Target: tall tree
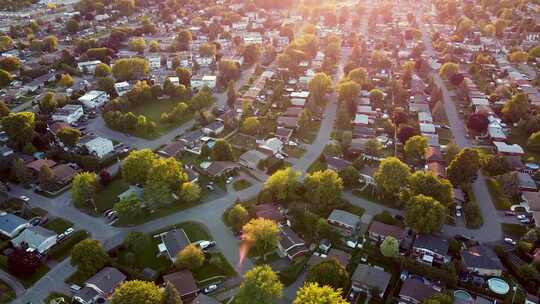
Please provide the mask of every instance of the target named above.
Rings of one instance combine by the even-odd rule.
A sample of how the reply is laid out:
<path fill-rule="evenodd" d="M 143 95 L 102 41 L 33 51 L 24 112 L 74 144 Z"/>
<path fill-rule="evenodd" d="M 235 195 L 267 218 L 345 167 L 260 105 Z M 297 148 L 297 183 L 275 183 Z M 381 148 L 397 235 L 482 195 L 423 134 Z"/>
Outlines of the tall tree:
<path fill-rule="evenodd" d="M 325 286 L 329 286 L 333 288 L 338 289 L 344 290 L 348 287 L 349 283 L 349 275 L 347 271 L 337 260 L 333 258 L 328 258 L 319 263 L 310 267 L 306 276 L 306 282 L 314 282 L 320 285 Z"/>
<path fill-rule="evenodd" d="M 47 165 L 43 165 L 40 169 L 39 174 L 39 180 L 40 186 L 42 190 L 48 190 L 53 186 L 54 182 L 54 176 L 52 171 Z"/>
<path fill-rule="evenodd" d="M 274 221 L 262 218 L 256 218 L 251 220 L 246 224 L 244 225 L 242 229 L 245 240 L 253 245 L 253 249 L 255 250 L 257 254 L 265 254 L 272 250 L 276 248 L 279 238 L 279 229 L 277 225 Z"/>
<path fill-rule="evenodd" d="M 151 168 L 153 167 L 154 161 L 157 157 L 151 150 L 147 149 L 132 151 L 128 156 L 122 163 L 122 176 L 124 180 L 131 184 L 144 184 L 146 181 Z"/>
<path fill-rule="evenodd" d="M 382 255 L 386 257 L 395 257 L 399 255 L 399 243 L 397 239 L 392 236 L 386 236 L 383 241 L 380 245 L 380 250 Z"/>
<path fill-rule="evenodd" d="M 109 260 L 109 257 L 101 245 L 99 241 L 91 239 L 85 239 L 74 246 L 71 252 L 71 264 L 77 268 L 78 272 L 85 276 L 89 277 L 91 276 L 104 267 Z"/>
<path fill-rule="evenodd" d="M 95 173 L 87 172 L 82 172 L 75 175 L 72 185 L 72 198 L 76 206 L 84 206 L 88 202 L 93 200 L 96 194 L 98 187 L 97 177 Z"/>
<path fill-rule="evenodd" d="M 318 171 L 311 174 L 307 174 L 304 181 L 304 186 L 306 190 L 305 196 L 307 201 L 314 205 L 315 209 L 320 210 L 326 210 L 340 200 L 341 192 L 343 189 L 343 181 L 335 171 L 329 169 L 322 171 Z"/>
<path fill-rule="evenodd" d="M 310 81 L 308 85 L 309 86 L 309 90 L 315 101 L 321 102 L 325 95 L 331 92 L 332 86 L 333 86 L 332 81 L 330 77 L 324 73 L 317 73 Z"/>
<path fill-rule="evenodd" d="M 451 162 L 447 169 L 447 174 L 449 179 L 454 186 L 463 186 L 471 183 L 475 180 L 477 176 L 477 172 L 480 168 L 480 157 L 478 151 L 470 148 L 466 148 L 461 150 Z"/>
<path fill-rule="evenodd" d="M 177 254 L 176 258 L 175 265 L 182 268 L 187 268 L 191 270 L 196 270 L 202 266 L 205 260 L 205 256 L 201 249 L 195 244 L 190 244 L 183 249 Z"/>
<path fill-rule="evenodd" d="M 69 127 L 65 127 L 60 130 L 57 134 L 61 142 L 65 145 L 69 147 L 73 147 L 74 146 L 79 142 L 81 134 L 81 132 L 77 129 Z"/>
<path fill-rule="evenodd" d="M 421 194 L 433 198 L 441 203 L 446 206 L 451 206 L 453 203 L 453 194 L 452 185 L 447 179 L 440 178 L 431 172 L 417 171 L 410 176 L 409 181 L 409 185 L 412 197 L 413 196 Z"/>
<path fill-rule="evenodd" d="M 237 98 L 237 94 L 234 80 L 230 80 L 228 83 L 227 88 L 227 105 L 231 108 L 233 108 L 236 102 Z"/>
<path fill-rule="evenodd" d="M 215 161 L 232 161 L 233 159 L 233 154 L 231 145 L 226 140 L 222 139 L 218 139 L 214 144 L 213 148 L 212 149 L 212 156 Z"/>
<path fill-rule="evenodd" d="M 317 283 L 306 283 L 303 287 L 298 290 L 296 297 L 293 304 L 344 304 L 349 303 L 342 298 L 342 290 L 336 290 L 328 286 L 322 286 Z"/>
<path fill-rule="evenodd" d="M 400 160 L 394 157 L 389 157 L 382 160 L 374 174 L 374 178 L 378 188 L 380 188 L 385 194 L 390 195 L 395 195 L 400 192 L 403 188 L 407 186 L 410 174 L 410 168 Z"/>
<path fill-rule="evenodd" d="M 183 304 L 181 297 L 178 291 L 174 285 L 169 282 L 165 285 L 164 296 L 164 304 Z"/>
<path fill-rule="evenodd" d="M 236 298 L 237 303 L 242 304 L 249 304 L 253 303 L 264 304 L 273 304 L 282 296 L 283 284 L 279 281 L 279 277 L 272 270 L 267 264 L 263 266 L 257 266 L 248 271 L 245 275 Z"/>
<path fill-rule="evenodd" d="M 430 197 L 421 194 L 411 198 L 407 203 L 405 213 L 405 223 L 416 232 L 419 233 L 431 234 L 440 230 L 445 221 L 446 213 L 447 208 L 439 202 Z"/>
<path fill-rule="evenodd" d="M 289 201 L 292 199 L 296 198 L 298 189 L 300 185 L 300 172 L 294 171 L 291 167 L 286 169 L 278 170 L 273 174 L 265 181 L 263 189 L 271 194 L 273 198 L 279 201 Z"/>
<path fill-rule="evenodd" d="M 3 129 L 7 134 L 10 140 L 14 145 L 17 149 L 21 149 L 28 143 L 32 141 L 34 133 L 35 121 L 35 114 L 32 112 L 19 112 L 17 113 L 11 113 L 7 116 L 2 119 L 2 125 Z"/>
<path fill-rule="evenodd" d="M 112 304 L 142 304 L 159 303 L 163 303 L 164 298 L 164 294 L 162 290 L 152 282 L 134 280 L 132 281 L 128 281 L 124 283 L 114 291 L 111 301 Z"/>
<path fill-rule="evenodd" d="M 414 164 L 420 164 L 424 159 L 428 148 L 428 144 L 427 140 L 424 136 L 420 135 L 415 135 L 417 136 L 413 136 L 406 141 L 404 148 L 405 156 Z"/>
<path fill-rule="evenodd" d="M 227 215 L 227 219 L 229 223 L 233 225 L 233 228 L 237 231 L 241 230 L 244 225 L 246 224 L 249 219 L 249 214 L 245 207 L 240 204 L 236 204 L 228 211 Z"/>

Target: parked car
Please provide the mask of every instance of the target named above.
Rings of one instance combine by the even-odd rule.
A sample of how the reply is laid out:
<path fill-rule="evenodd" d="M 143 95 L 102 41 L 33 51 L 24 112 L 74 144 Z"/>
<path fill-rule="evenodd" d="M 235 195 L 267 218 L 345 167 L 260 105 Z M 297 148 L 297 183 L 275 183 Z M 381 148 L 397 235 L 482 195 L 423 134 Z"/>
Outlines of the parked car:
<path fill-rule="evenodd" d="M 215 191 L 215 188 L 211 185 L 206 185 L 206 188 L 210 191 Z"/>
<path fill-rule="evenodd" d="M 36 217 L 34 218 L 29 221 L 30 225 L 34 226 L 38 226 L 41 222 L 42 219 L 40 217 Z"/>
<path fill-rule="evenodd" d="M 203 293 L 206 294 L 210 293 L 218 289 L 218 285 L 217 284 L 213 284 L 211 285 L 210 285 L 203 289 Z"/>
<path fill-rule="evenodd" d="M 69 286 L 70 290 L 75 293 L 79 291 L 82 288 L 79 285 L 73 284 Z"/>
<path fill-rule="evenodd" d="M 233 178 L 235 177 L 231 176 L 226 179 L 226 183 L 229 184 L 235 179 Z"/>
<path fill-rule="evenodd" d="M 516 245 L 516 243 L 513 239 L 509 238 L 504 238 L 504 242 L 505 242 L 511 245 Z"/>
<path fill-rule="evenodd" d="M 29 202 L 30 200 L 30 198 L 24 195 L 20 195 L 22 196 L 19 196 L 19 199 L 24 200 L 22 201 Z"/>
<path fill-rule="evenodd" d="M 203 250 L 205 250 L 213 247 L 217 244 L 216 243 L 215 241 L 210 241 L 202 240 L 195 243 L 202 249 Z"/>

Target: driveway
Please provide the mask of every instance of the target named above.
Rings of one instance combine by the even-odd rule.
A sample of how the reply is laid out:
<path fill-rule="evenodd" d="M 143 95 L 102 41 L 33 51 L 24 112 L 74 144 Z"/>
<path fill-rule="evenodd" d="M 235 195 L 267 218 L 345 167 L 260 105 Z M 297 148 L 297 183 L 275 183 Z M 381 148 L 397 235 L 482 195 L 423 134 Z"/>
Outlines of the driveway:
<path fill-rule="evenodd" d="M 0 269 L 0 281 L 4 282 L 13 289 L 17 297 L 21 296 L 25 291 L 25 287 L 14 277 L 10 274 Z"/>

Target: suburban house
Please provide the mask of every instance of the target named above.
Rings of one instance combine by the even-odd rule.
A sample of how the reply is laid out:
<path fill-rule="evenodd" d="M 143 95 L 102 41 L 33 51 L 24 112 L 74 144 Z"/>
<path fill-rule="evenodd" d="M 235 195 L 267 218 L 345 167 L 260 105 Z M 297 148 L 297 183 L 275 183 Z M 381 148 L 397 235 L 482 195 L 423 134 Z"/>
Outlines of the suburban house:
<path fill-rule="evenodd" d="M 85 282 L 85 286 L 76 293 L 73 298 L 75 302 L 83 304 L 106 303 L 116 288 L 122 284 L 126 279 L 125 275 L 117 269 L 112 267 L 105 267 Z"/>
<path fill-rule="evenodd" d="M 18 235 L 21 231 L 29 226 L 28 221 L 13 214 L 8 213 L 4 212 L 0 212 L 0 233 L 10 239 Z"/>
<path fill-rule="evenodd" d="M 78 70 L 83 73 L 86 74 L 92 74 L 92 76 L 95 72 L 95 69 L 97 65 L 101 63 L 101 61 L 99 60 L 93 60 L 91 61 L 79 62 L 77 65 Z"/>
<path fill-rule="evenodd" d="M 350 254 L 346 252 L 339 249 L 331 248 L 329 250 L 327 254 L 322 254 L 318 252 L 315 252 L 310 258 L 307 263 L 307 266 L 311 267 L 312 266 L 316 265 L 325 260 L 330 258 L 334 259 L 340 263 L 344 268 L 347 268 L 350 262 L 351 256 Z"/>
<path fill-rule="evenodd" d="M 191 88 L 195 90 L 196 91 L 201 89 L 206 86 L 207 87 L 212 90 L 216 87 L 217 77 L 214 75 L 193 75 L 190 81 L 191 87 Z"/>
<path fill-rule="evenodd" d="M 356 291 L 368 293 L 368 294 L 375 290 L 379 291 L 378 296 L 382 298 L 387 288 L 391 278 L 391 274 L 386 272 L 382 268 L 365 264 L 359 264 L 352 275 L 351 280 L 351 288 Z"/>
<path fill-rule="evenodd" d="M 157 154 L 161 156 L 166 158 L 171 157 L 180 157 L 186 146 L 186 141 L 182 140 L 178 140 L 180 141 L 175 141 L 168 144 L 159 150 L 158 149 Z"/>
<path fill-rule="evenodd" d="M 450 258 L 448 254 L 449 242 L 446 238 L 435 235 L 422 234 L 418 234 L 415 239 L 413 245 L 412 250 L 412 254 L 420 261 L 429 264 L 444 264 L 449 262 Z"/>
<path fill-rule="evenodd" d="M 110 95 L 103 91 L 93 90 L 86 93 L 86 94 L 82 96 L 78 99 L 86 108 L 93 109 L 98 108 L 102 106 L 109 101 Z"/>
<path fill-rule="evenodd" d="M 502 264 L 495 252 L 490 248 L 484 245 L 479 245 L 471 247 L 462 250 L 461 255 L 461 259 L 464 266 L 469 272 L 484 276 L 501 276 L 503 269 Z"/>
<path fill-rule="evenodd" d="M 197 296 L 199 292 L 199 288 L 198 288 L 195 280 L 192 273 L 186 269 L 180 271 L 169 274 L 163 276 L 163 280 L 165 284 L 171 283 L 176 289 L 181 297 L 182 301 L 186 301 L 193 298 Z"/>
<path fill-rule="evenodd" d="M 223 123 L 219 121 L 215 121 L 211 123 L 202 128 L 203 133 L 207 135 L 211 135 L 216 136 L 223 132 L 224 128 L 225 127 Z"/>
<path fill-rule="evenodd" d="M 28 245 L 28 249 L 33 251 L 37 251 L 40 253 L 44 253 L 56 244 L 57 238 L 58 235 L 54 232 L 44 228 L 40 226 L 33 226 L 25 229 L 16 237 L 11 240 L 13 246 L 18 247 L 24 243 Z"/>
<path fill-rule="evenodd" d="M 278 223 L 280 223 L 284 222 L 285 218 L 285 217 L 281 210 L 279 205 L 277 204 L 260 204 L 252 207 L 251 210 L 255 215 L 258 218 L 262 218 L 272 220 Z"/>
<path fill-rule="evenodd" d="M 289 142 L 293 132 L 293 131 L 294 130 L 283 127 L 277 127 L 275 134 L 274 134 L 276 138 L 280 139 L 283 142 Z"/>
<path fill-rule="evenodd" d="M 99 158 L 102 158 L 110 153 L 114 151 L 114 146 L 112 141 L 106 138 L 100 137 L 93 135 L 89 134 L 84 136 L 80 139 L 80 144 L 84 146 L 91 155 L 95 155 Z"/>
<path fill-rule="evenodd" d="M 400 226 L 391 225 L 376 221 L 373 221 L 370 226 L 368 230 L 368 234 L 370 239 L 377 242 L 382 242 L 387 236 L 391 236 L 395 238 L 400 242 L 405 239 L 406 234 L 403 228 L 399 227 Z"/>
<path fill-rule="evenodd" d="M 307 253 L 309 250 L 306 246 L 304 241 L 287 225 L 283 225 L 280 230 L 280 239 L 278 243 L 278 249 L 281 254 L 288 257 L 291 260 L 300 255 Z"/>
<path fill-rule="evenodd" d="M 337 228 L 343 235 L 347 237 L 351 236 L 355 234 L 360 225 L 360 217 L 356 215 L 346 211 L 338 209 L 334 209 L 328 218 L 328 223 L 332 225 Z"/>
<path fill-rule="evenodd" d="M 399 303 L 414 304 L 418 304 L 429 298 L 433 295 L 439 291 L 432 287 L 425 284 L 420 280 L 416 278 L 407 278 L 403 283 L 399 295 Z"/>
<path fill-rule="evenodd" d="M 69 104 L 55 111 L 52 115 L 52 120 L 55 121 L 60 121 L 65 122 L 69 124 L 72 124 L 80 119 L 84 114 L 83 107 L 80 105 Z"/>
<path fill-rule="evenodd" d="M 345 160 L 344 159 L 332 156 L 329 156 L 325 154 L 324 156 L 327 166 L 327 168 L 333 170 L 337 172 L 339 172 L 343 170 L 352 165 L 353 164 L 349 161 Z"/>
<path fill-rule="evenodd" d="M 176 260 L 176 255 L 187 246 L 191 243 L 189 239 L 183 229 L 174 229 L 154 236 L 160 238 L 161 242 L 158 246 L 160 256 L 161 255 L 166 254 L 169 259 L 174 263 Z"/>
<path fill-rule="evenodd" d="M 259 145 L 257 149 L 262 152 L 269 155 L 270 156 L 272 156 L 276 154 L 281 153 L 283 146 L 283 142 L 277 138 L 273 137 L 275 138 L 270 138 L 266 140 Z"/>
<path fill-rule="evenodd" d="M 122 96 L 131 90 L 131 86 L 129 82 L 125 81 L 123 82 L 119 82 L 114 84 L 114 88 L 118 96 Z"/>
<path fill-rule="evenodd" d="M 239 163 L 243 166 L 249 169 L 256 169 L 259 163 L 263 160 L 267 159 L 268 155 L 258 150 L 248 150 L 239 157 Z"/>
<path fill-rule="evenodd" d="M 204 168 L 203 167 L 204 171 L 209 177 L 214 178 L 220 177 L 225 175 L 230 174 L 235 171 L 241 166 L 236 163 L 231 161 L 214 161 Z"/>

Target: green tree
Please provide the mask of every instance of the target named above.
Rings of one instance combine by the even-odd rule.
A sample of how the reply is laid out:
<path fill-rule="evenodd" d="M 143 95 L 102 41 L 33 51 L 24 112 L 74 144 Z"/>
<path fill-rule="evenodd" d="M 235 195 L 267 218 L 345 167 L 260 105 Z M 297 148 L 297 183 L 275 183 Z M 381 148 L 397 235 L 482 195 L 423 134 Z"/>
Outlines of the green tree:
<path fill-rule="evenodd" d="M 333 85 L 332 81 L 330 77 L 324 73 L 318 73 L 310 80 L 308 85 L 310 93 L 313 97 L 316 102 L 321 102 L 326 94 L 330 93 Z"/>
<path fill-rule="evenodd" d="M 260 47 L 256 44 L 250 44 L 245 47 L 243 52 L 242 54 L 246 65 L 251 65 L 258 61 L 260 57 L 261 53 Z"/>
<path fill-rule="evenodd" d="M 448 80 L 454 75 L 458 73 L 459 71 L 459 65 L 455 63 L 451 62 L 449 62 L 442 65 L 439 72 L 441 76 Z"/>
<path fill-rule="evenodd" d="M 0 88 L 5 87 L 9 85 L 13 79 L 13 76 L 7 71 L 3 69 L 0 69 Z"/>
<path fill-rule="evenodd" d="M 129 80 L 134 80 L 146 77 L 150 71 L 150 67 L 149 63 L 146 59 L 138 58 L 123 58 L 116 61 L 115 62 L 112 68 L 112 72 L 115 78 L 120 81 Z"/>
<path fill-rule="evenodd" d="M 190 86 L 191 74 L 190 70 L 184 67 L 177 67 L 175 71 L 175 72 L 178 78 L 179 76 L 179 84 L 181 84 L 187 87 L 189 87 Z"/>
<path fill-rule="evenodd" d="M 377 139 L 373 138 L 366 141 L 364 146 L 364 150 L 365 154 L 372 156 L 378 157 L 382 156 L 383 146 Z"/>
<path fill-rule="evenodd" d="M 227 104 L 232 108 L 236 102 L 238 95 L 236 91 L 235 84 L 234 80 L 230 80 L 228 83 L 227 88 Z"/>
<path fill-rule="evenodd" d="M 369 96 L 371 103 L 380 108 L 382 108 L 384 99 L 384 92 L 379 89 L 373 89 L 369 92 Z"/>
<path fill-rule="evenodd" d="M 347 304 L 348 302 L 342 298 L 342 290 L 336 290 L 328 286 L 322 286 L 316 283 L 306 283 L 303 287 L 298 290 L 296 297 L 293 304 Z"/>
<path fill-rule="evenodd" d="M 254 116 L 246 118 L 242 124 L 241 131 L 246 134 L 253 135 L 254 135 L 258 132 L 261 127 L 261 124 L 259 120 L 256 116 Z"/>
<path fill-rule="evenodd" d="M 317 283 L 322 286 L 329 286 L 333 288 L 338 289 L 345 290 L 349 285 L 349 274 L 345 268 L 334 258 L 330 258 L 325 260 L 315 265 L 311 266 L 308 270 L 306 277 L 306 282 L 312 282 Z"/>
<path fill-rule="evenodd" d="M 146 43 L 143 37 L 136 37 L 134 38 L 133 38 L 129 41 L 128 46 L 131 51 L 135 51 L 141 53 L 143 53 L 146 48 Z"/>
<path fill-rule="evenodd" d="M 199 48 L 199 52 L 201 56 L 206 57 L 211 57 L 215 56 L 216 52 L 216 48 L 215 44 L 211 43 L 203 43 Z"/>
<path fill-rule="evenodd" d="M 100 63 L 96 65 L 96 67 L 94 73 L 96 77 L 104 77 L 109 76 L 112 72 L 111 68 L 106 64 L 104 63 Z"/>
<path fill-rule="evenodd" d="M 5 117 L 9 115 L 11 111 L 10 110 L 9 108 L 3 100 L 0 100 L 0 120 Z"/>
<path fill-rule="evenodd" d="M 457 154 L 455 158 L 450 163 L 447 169 L 448 178 L 454 186 L 462 186 L 470 184 L 475 180 L 477 176 L 477 172 L 480 168 L 480 157 L 478 151 L 474 149 L 469 148 L 465 148 Z"/>
<path fill-rule="evenodd" d="M 226 216 L 227 217 L 227 221 L 231 224 L 236 231 L 239 231 L 246 224 L 249 219 L 249 214 L 248 212 L 243 205 L 239 204 L 235 204 L 228 212 Z"/>
<path fill-rule="evenodd" d="M 298 131 L 302 134 L 307 134 L 307 132 L 311 130 L 312 121 L 312 117 L 311 112 L 307 109 L 303 109 L 300 113 L 300 115 L 298 121 Z"/>
<path fill-rule="evenodd" d="M 232 161 L 233 159 L 232 147 L 231 146 L 226 140 L 222 139 L 217 139 L 212 149 L 212 156 L 215 161 Z"/>
<path fill-rule="evenodd" d="M 368 79 L 368 74 L 365 68 L 357 68 L 350 71 L 347 76 L 349 79 L 355 82 L 361 87 L 367 83 Z"/>
<path fill-rule="evenodd" d="M 395 257 L 399 255 L 399 243 L 397 239 L 391 236 L 386 236 L 383 241 L 380 245 L 380 250 L 382 255 L 386 257 Z"/>
<path fill-rule="evenodd" d="M 322 171 L 318 171 L 311 174 L 307 174 L 304 181 L 304 186 L 306 190 L 305 197 L 317 210 L 325 210 L 329 208 L 340 200 L 341 192 L 343 189 L 343 181 L 335 171 L 329 169 Z"/>
<path fill-rule="evenodd" d="M 49 114 L 53 112 L 57 109 L 58 105 L 58 103 L 55 97 L 56 96 L 54 92 L 48 92 L 40 99 L 39 104 L 39 110 L 44 113 Z"/>
<path fill-rule="evenodd" d="M 73 34 L 79 31 L 79 24 L 76 20 L 72 18 L 73 19 L 69 19 L 66 23 L 66 31 Z"/>
<path fill-rule="evenodd" d="M 124 283 L 114 291 L 111 301 L 112 304 L 142 304 L 159 303 L 163 303 L 164 298 L 164 294 L 162 290 L 152 282 L 143 281 L 137 280 L 132 280 Z"/>
<path fill-rule="evenodd" d="M 343 169 L 339 172 L 339 175 L 343 182 L 343 186 L 346 187 L 353 187 L 357 185 L 358 185 L 359 181 L 360 175 L 359 171 L 352 165 L 350 165 Z"/>
<path fill-rule="evenodd" d="M 452 185 L 447 179 L 440 178 L 431 172 L 418 171 L 409 176 L 409 185 L 412 197 L 413 196 L 421 194 L 433 198 L 441 203 L 446 206 L 451 206 L 453 203 L 453 194 Z"/>
<path fill-rule="evenodd" d="M 21 149 L 28 143 L 32 141 L 34 133 L 35 119 L 35 114 L 32 112 L 19 112 L 17 113 L 11 113 L 7 116 L 2 119 L 2 125 L 3 129 L 7 134 L 10 140 L 14 144 L 16 148 Z"/>
<path fill-rule="evenodd" d="M 513 96 L 510 101 L 507 102 L 502 109 L 503 117 L 507 122 L 513 123 L 517 122 L 521 119 L 525 118 L 527 115 L 530 107 L 529 102 L 527 95 L 523 93 L 520 93 Z"/>
<path fill-rule="evenodd" d="M 291 168 L 285 168 L 287 169 L 278 170 L 267 179 L 264 184 L 263 189 L 271 194 L 273 198 L 277 200 L 282 202 L 291 200 L 296 198 L 298 189 L 300 185 L 300 173 L 297 171 L 295 171 Z"/>
<path fill-rule="evenodd" d="M 0 35 L 0 51 L 4 51 L 9 50 L 13 47 L 13 41 L 11 37 L 3 34 L 4 35 Z"/>
<path fill-rule="evenodd" d="M 38 178 L 39 180 L 40 188 L 43 190 L 47 190 L 51 188 L 49 187 L 52 187 L 54 183 L 54 176 L 52 170 L 47 165 L 43 165 L 40 169 Z"/>
<path fill-rule="evenodd" d="M 109 257 L 101 245 L 99 241 L 91 239 L 85 239 L 80 242 L 74 246 L 71 252 L 71 264 L 76 267 L 78 272 L 82 274 L 86 277 L 90 277 L 105 266 L 109 262 Z"/>
<path fill-rule="evenodd" d="M 183 304 L 181 297 L 178 291 L 174 285 L 169 282 L 165 285 L 164 296 L 164 304 Z"/>
<path fill-rule="evenodd" d="M 345 101 L 353 100 L 353 99 L 357 97 L 360 91 L 360 87 L 356 82 L 352 81 L 348 80 L 350 81 L 345 81 L 338 84 L 337 89 L 338 95 L 340 100 Z"/>
<path fill-rule="evenodd" d="M 382 160 L 374 174 L 374 178 L 378 188 L 382 190 L 385 194 L 390 195 L 396 195 L 401 190 L 407 186 L 410 174 L 410 168 L 400 160 L 394 157 L 388 157 Z"/>
<path fill-rule="evenodd" d="M 205 260 L 205 256 L 201 249 L 195 244 L 190 244 L 183 249 L 177 254 L 175 264 L 178 267 L 183 268 L 187 268 L 193 271 L 196 270 L 202 266 Z"/>
<path fill-rule="evenodd" d="M 424 136 L 420 135 L 416 135 L 409 138 L 406 142 L 404 148 L 405 156 L 414 164 L 419 164 L 423 161 L 428 148 L 428 144 L 427 140 Z"/>
<path fill-rule="evenodd" d="M 193 97 L 191 101 L 191 106 L 193 110 L 198 111 L 199 111 L 207 107 L 211 106 L 214 101 L 214 99 L 211 93 L 208 88 L 205 87 L 194 96 Z"/>
<path fill-rule="evenodd" d="M 16 57 L 3 57 L 1 58 L 0 59 L 0 69 L 2 69 L 10 72 L 15 71 L 20 69 L 21 65 L 22 65 L 20 60 Z"/>
<path fill-rule="evenodd" d="M 97 177 L 95 173 L 89 172 L 83 172 L 75 175 L 73 180 L 72 187 L 72 198 L 76 206 L 84 206 L 84 204 L 94 199 L 97 191 L 98 187 Z"/>
<path fill-rule="evenodd" d="M 201 190 L 197 183 L 191 182 L 183 182 L 181 186 L 181 190 L 180 192 L 182 200 L 186 202 L 194 202 L 200 199 L 201 194 Z"/>
<path fill-rule="evenodd" d="M 146 181 L 151 168 L 153 167 L 154 162 L 157 157 L 150 149 L 145 149 L 141 150 L 132 151 L 128 156 L 122 163 L 122 176 L 124 180 L 131 184 L 144 184 Z"/>
<path fill-rule="evenodd" d="M 454 300 L 452 296 L 442 293 L 436 293 L 427 299 L 426 299 L 421 303 L 424 304 L 453 304 L 454 302 Z"/>
<path fill-rule="evenodd" d="M 187 50 L 189 47 L 192 41 L 192 35 L 190 31 L 185 29 L 184 29 L 180 31 L 179 30 L 177 37 L 176 36 L 177 49 L 181 51 L 183 50 Z"/>
<path fill-rule="evenodd" d="M 430 197 L 421 194 L 412 197 L 406 205 L 405 216 L 405 224 L 418 233 L 430 234 L 440 230 L 445 221 L 446 213 L 447 208 L 439 202 Z"/>
<path fill-rule="evenodd" d="M 130 195 L 130 196 L 122 198 L 118 202 L 114 204 L 113 209 L 117 212 L 120 219 L 138 218 L 143 214 L 142 203 L 138 196 L 134 194 Z"/>
<path fill-rule="evenodd" d="M 452 141 L 446 145 L 446 146 L 444 150 L 444 156 L 445 162 L 449 163 L 459 154 L 460 150 L 459 146 L 455 143 Z"/>
<path fill-rule="evenodd" d="M 257 254 L 265 254 L 276 248 L 279 238 L 279 229 L 278 225 L 274 221 L 262 218 L 256 218 L 251 220 L 246 224 L 242 228 L 244 239 L 249 243 L 253 244 L 253 248 Z"/>
<path fill-rule="evenodd" d="M 276 273 L 267 265 L 257 266 L 248 271 L 245 275 L 236 298 L 237 303 L 242 304 L 249 304 L 253 303 L 264 304 L 274 304 L 282 295 L 283 285 L 280 281 Z"/>
<path fill-rule="evenodd" d="M 149 51 L 152 52 L 156 52 L 160 51 L 160 46 L 158 41 L 154 40 L 152 40 L 151 42 L 150 40 L 149 47 Z"/>
<path fill-rule="evenodd" d="M 81 132 L 77 129 L 69 127 L 65 127 L 60 130 L 57 135 L 61 142 L 65 145 L 69 147 L 73 147 L 74 146 L 79 142 L 81 134 Z"/>

